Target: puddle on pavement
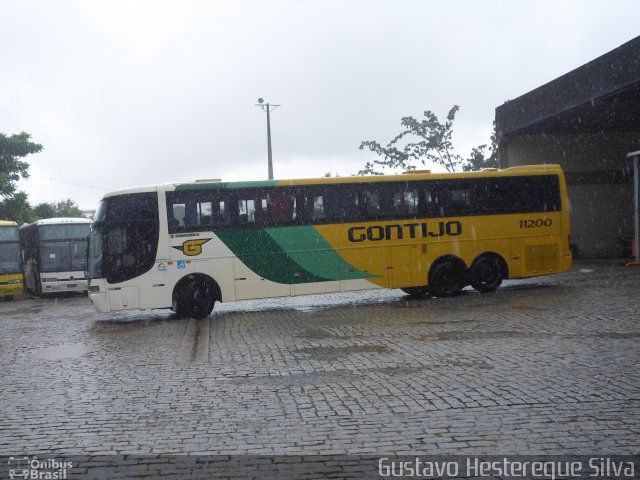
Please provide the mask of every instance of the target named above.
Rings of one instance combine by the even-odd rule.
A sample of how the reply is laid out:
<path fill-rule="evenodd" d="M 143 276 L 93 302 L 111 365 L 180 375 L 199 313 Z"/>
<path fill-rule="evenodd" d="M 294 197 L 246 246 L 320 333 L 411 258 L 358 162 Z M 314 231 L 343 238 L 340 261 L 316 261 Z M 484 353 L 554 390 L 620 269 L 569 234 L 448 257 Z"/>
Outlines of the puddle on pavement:
<path fill-rule="evenodd" d="M 41 348 L 34 352 L 34 355 L 38 358 L 43 360 L 56 361 L 68 359 L 74 359 L 79 358 L 94 351 L 94 349 L 82 343 L 76 344 L 66 344 Z"/>
<path fill-rule="evenodd" d="M 551 309 L 547 308 L 534 306 L 523 304 L 514 304 L 516 305 L 511 305 L 511 309 L 513 310 L 525 312 L 541 312 L 548 311 Z"/>
<path fill-rule="evenodd" d="M 345 370 L 340 370 L 331 372 L 327 371 L 312 372 L 295 374 L 278 376 L 277 375 L 269 376 L 246 377 L 233 379 L 234 382 L 240 384 L 263 385 L 288 388 L 295 386 L 304 386 L 311 385 L 316 386 L 324 384 L 340 383 L 346 381 L 352 381 L 353 378 L 362 378 L 361 373 Z"/>
<path fill-rule="evenodd" d="M 160 324 L 171 318 L 159 317 L 157 318 L 148 318 L 132 320 L 100 320 L 95 322 L 92 326 L 90 330 L 96 333 L 117 334 L 128 334 L 141 332 L 146 330 L 149 328 Z"/>
<path fill-rule="evenodd" d="M 640 333 L 638 332 L 599 332 L 589 336 L 593 336 L 598 338 L 607 339 L 613 339 L 611 340 L 621 339 L 625 340 L 627 339 L 640 338 Z"/>
<path fill-rule="evenodd" d="M 419 326 L 424 325 L 451 325 L 467 323 L 476 323 L 482 321 L 477 319 L 465 319 L 463 320 L 448 320 L 444 321 L 438 320 L 425 320 L 406 322 L 410 325 L 415 325 Z"/>
<path fill-rule="evenodd" d="M 488 332 L 466 331 L 452 331 L 448 332 L 440 332 L 420 335 L 413 337 L 415 340 L 427 342 L 428 341 L 462 341 L 508 339 L 546 338 L 554 335 L 549 334 L 514 331 L 496 331 Z"/>
<path fill-rule="evenodd" d="M 335 336 L 322 330 L 318 329 L 308 329 L 299 336 L 301 337 L 316 340 L 335 338 Z"/>
<path fill-rule="evenodd" d="M 376 372 L 389 376 L 413 376 L 418 374 L 422 372 L 428 368 L 420 365 L 420 367 L 385 367 L 376 369 Z"/>
<path fill-rule="evenodd" d="M 355 345 L 357 346 L 335 347 L 326 346 L 324 347 L 309 347 L 296 350 L 296 351 L 313 357 L 319 359 L 329 359 L 359 353 L 392 353 L 394 350 L 382 345 Z"/>

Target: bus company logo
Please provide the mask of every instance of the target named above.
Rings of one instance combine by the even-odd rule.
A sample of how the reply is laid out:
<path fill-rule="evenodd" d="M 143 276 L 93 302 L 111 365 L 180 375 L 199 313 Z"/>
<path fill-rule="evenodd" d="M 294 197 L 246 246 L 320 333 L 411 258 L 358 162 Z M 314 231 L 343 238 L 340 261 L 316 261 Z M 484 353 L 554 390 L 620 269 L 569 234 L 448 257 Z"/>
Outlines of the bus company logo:
<path fill-rule="evenodd" d="M 68 470 L 73 468 L 73 462 L 67 461 L 61 461 L 54 459 L 39 459 L 35 456 L 32 458 L 26 457 L 15 457 L 11 456 L 8 461 L 9 475 L 9 479 L 19 479 L 62 480 L 67 479 Z"/>
<path fill-rule="evenodd" d="M 206 243 L 212 239 L 195 239 L 193 240 L 188 240 L 184 242 L 181 246 L 172 247 L 182 252 L 188 256 L 196 256 L 202 254 L 202 245 Z"/>
<path fill-rule="evenodd" d="M 445 236 L 457 236 L 462 234 L 462 223 L 458 221 L 440 221 L 437 225 L 429 224 L 425 222 L 400 224 L 363 226 L 352 227 L 348 229 L 347 235 L 350 242 L 361 242 L 366 240 L 373 241 L 400 239 L 407 237 L 412 239 L 417 238 L 433 238 Z"/>

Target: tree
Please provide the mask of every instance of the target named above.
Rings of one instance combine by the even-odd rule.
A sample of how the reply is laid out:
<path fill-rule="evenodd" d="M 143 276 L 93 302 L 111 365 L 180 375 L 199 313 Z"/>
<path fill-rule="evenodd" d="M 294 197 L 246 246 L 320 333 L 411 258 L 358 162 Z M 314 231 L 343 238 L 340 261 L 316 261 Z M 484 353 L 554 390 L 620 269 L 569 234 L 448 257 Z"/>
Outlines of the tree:
<path fill-rule="evenodd" d="M 77 205 L 71 198 L 57 202 L 48 203 L 44 202 L 39 204 L 34 207 L 34 211 L 38 218 L 72 217 L 82 217 L 82 212 Z"/>
<path fill-rule="evenodd" d="M 485 150 L 488 145 L 481 145 L 472 149 L 471 155 L 470 157 L 463 166 L 463 171 L 474 171 L 481 170 L 485 168 L 498 168 L 499 164 L 498 159 L 498 151 L 497 138 L 496 125 L 494 120 L 493 125 L 494 130 L 491 136 L 491 144 L 489 148 L 489 156 L 485 158 Z"/>
<path fill-rule="evenodd" d="M 416 162 L 426 166 L 428 162 L 444 167 L 447 171 L 452 172 L 461 168 L 467 171 L 477 169 L 476 167 L 491 162 L 497 159 L 497 148 L 492 136 L 491 156 L 485 159 L 485 153 L 486 145 L 482 145 L 472 150 L 471 157 L 466 159 L 455 153 L 452 141 L 453 125 L 459 106 L 454 105 L 448 113 L 445 123 L 441 123 L 436 115 L 428 110 L 424 112 L 424 119 L 420 121 L 410 116 L 404 117 L 400 120 L 404 130 L 393 139 L 384 147 L 375 141 L 362 141 L 359 149 L 363 150 L 367 148 L 382 157 L 366 164 L 364 168 L 357 173 L 361 175 L 372 174 L 378 175 L 383 173 L 378 168 L 400 169 L 406 171 L 416 169 Z M 401 140 L 416 139 L 403 144 Z"/>
<path fill-rule="evenodd" d="M 10 198 L 8 198 L 0 202 L 0 219 L 16 221 L 19 224 L 29 223 L 38 219 L 38 216 L 30 205 L 27 199 L 27 195 L 25 192 L 19 191 Z"/>
<path fill-rule="evenodd" d="M 33 153 L 41 152 L 43 146 L 30 141 L 30 135 L 25 132 L 20 133 L 9 136 L 0 133 L 0 197 L 7 199 L 12 197 L 16 191 L 16 182 L 22 178 L 28 178 L 28 172 L 29 164 L 19 159 Z"/>

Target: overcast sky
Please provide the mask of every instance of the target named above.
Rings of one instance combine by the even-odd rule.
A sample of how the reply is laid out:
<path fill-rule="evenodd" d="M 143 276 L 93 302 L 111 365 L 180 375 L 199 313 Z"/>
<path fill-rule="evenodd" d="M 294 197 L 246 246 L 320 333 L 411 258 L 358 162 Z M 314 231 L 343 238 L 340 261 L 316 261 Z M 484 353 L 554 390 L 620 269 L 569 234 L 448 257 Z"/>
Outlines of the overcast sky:
<path fill-rule="evenodd" d="M 9 134 L 27 131 L 45 150 L 29 157 L 32 177 L 19 185 L 34 203 L 72 198 L 84 209 L 94 208 L 105 191 L 140 185 L 209 178 L 229 180 L 254 180 L 267 178 L 266 115 L 255 106 L 259 97 L 281 106 L 271 114 L 275 178 L 323 176 L 326 172 L 348 175 L 357 172 L 374 154 L 357 149 L 362 140 L 388 141 L 399 132 L 401 116 L 420 116 L 427 108 L 443 119 L 453 104 L 461 105 L 454 125 L 456 152 L 466 156 L 472 147 L 489 142 L 495 107 L 578 67 L 639 35 L 640 1 L 490 1 L 345 0 L 173 1 L 144 0 L 70 1 L 0 1 L 0 132 Z"/>

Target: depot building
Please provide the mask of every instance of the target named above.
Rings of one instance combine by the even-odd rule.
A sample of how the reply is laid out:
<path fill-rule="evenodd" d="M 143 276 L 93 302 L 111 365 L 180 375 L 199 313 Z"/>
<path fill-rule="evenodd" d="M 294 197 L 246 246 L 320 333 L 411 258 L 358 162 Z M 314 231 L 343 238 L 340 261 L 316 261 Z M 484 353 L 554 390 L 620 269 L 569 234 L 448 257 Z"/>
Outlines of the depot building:
<path fill-rule="evenodd" d="M 496 122 L 500 168 L 531 164 L 552 163 L 561 164 L 566 174 L 572 217 L 572 247 L 577 257 L 618 257 L 630 255 L 630 247 L 634 232 L 633 191 L 633 166 L 628 154 L 640 150 L 640 36 L 560 77 L 496 108 Z"/>

